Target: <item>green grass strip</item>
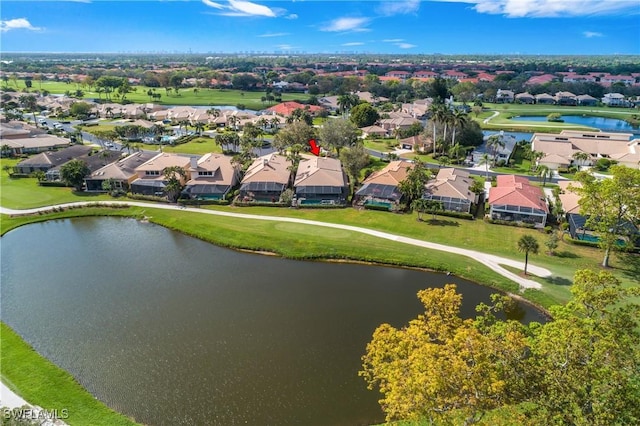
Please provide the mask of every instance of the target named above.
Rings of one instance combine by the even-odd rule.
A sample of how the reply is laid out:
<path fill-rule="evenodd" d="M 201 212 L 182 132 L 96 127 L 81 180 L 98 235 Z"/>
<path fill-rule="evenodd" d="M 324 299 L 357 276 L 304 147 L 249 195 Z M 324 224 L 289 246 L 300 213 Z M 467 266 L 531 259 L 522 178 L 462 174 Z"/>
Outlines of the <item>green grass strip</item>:
<path fill-rule="evenodd" d="M 60 414 L 65 408 L 69 418 L 62 420 L 71 425 L 113 426 L 126 425 L 137 425 L 134 421 L 112 410 L 96 399 L 88 392 L 69 374 L 39 354 L 5 323 L 0 323 L 1 374 L 2 380 L 7 386 L 30 403 L 40 406 L 47 410 L 57 410 Z"/>

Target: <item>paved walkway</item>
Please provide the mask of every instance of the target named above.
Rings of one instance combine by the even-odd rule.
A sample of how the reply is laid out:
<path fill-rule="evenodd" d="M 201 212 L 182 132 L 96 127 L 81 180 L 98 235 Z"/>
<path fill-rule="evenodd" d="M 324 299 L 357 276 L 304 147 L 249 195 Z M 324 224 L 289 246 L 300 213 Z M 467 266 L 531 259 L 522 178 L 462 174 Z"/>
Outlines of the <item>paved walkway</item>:
<path fill-rule="evenodd" d="M 56 207 L 76 207 L 88 205 L 126 205 L 157 209 L 188 211 L 196 213 L 255 220 L 273 221 L 294 223 L 346 230 L 424 248 L 463 255 L 481 263 L 501 275 L 519 284 L 521 289 L 531 288 L 538 289 L 542 287 L 540 283 L 524 278 L 507 270 L 501 264 L 520 269 L 524 268 L 523 262 L 513 260 L 477 251 L 450 246 L 397 235 L 385 232 L 360 227 L 322 222 L 303 219 L 284 217 L 265 216 L 250 214 L 227 212 L 185 207 L 167 204 L 153 204 L 131 201 L 111 201 L 109 202 L 82 202 L 70 203 L 24 210 L 16 210 L 0 207 L 0 213 L 12 215 L 29 214 L 48 211 Z M 539 267 L 529 263 L 527 270 L 530 273 L 540 277 L 546 277 L 551 276 L 551 272 L 545 268 Z"/>

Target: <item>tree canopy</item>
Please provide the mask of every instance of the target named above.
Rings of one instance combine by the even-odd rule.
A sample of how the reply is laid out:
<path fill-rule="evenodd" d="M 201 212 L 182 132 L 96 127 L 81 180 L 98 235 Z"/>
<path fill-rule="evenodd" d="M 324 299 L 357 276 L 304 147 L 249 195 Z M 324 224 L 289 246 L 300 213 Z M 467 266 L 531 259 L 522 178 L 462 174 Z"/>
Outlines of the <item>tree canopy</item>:
<path fill-rule="evenodd" d="M 321 143 L 326 149 L 330 150 L 335 149 L 338 156 L 340 155 L 340 152 L 343 147 L 349 147 L 355 144 L 357 140 L 357 129 L 352 122 L 342 119 L 332 119 L 325 122 L 323 126 L 319 129 L 318 134 Z"/>
<path fill-rule="evenodd" d="M 90 174 L 90 169 L 84 161 L 78 159 L 74 159 L 64 164 L 60 167 L 60 175 L 62 180 L 68 184 L 73 186 L 75 190 L 80 191 L 83 187 L 85 177 Z"/>
<path fill-rule="evenodd" d="M 636 227 L 640 226 L 640 170 L 630 168 L 623 166 L 613 166 L 611 170 L 612 178 L 597 180 L 592 175 L 585 172 L 578 173 L 576 179 L 581 183 L 571 188 L 581 196 L 579 202 L 581 214 L 587 218 L 585 226 L 598 234 L 601 248 L 605 251 L 603 266 L 608 267 L 610 251 L 619 246 L 619 238 L 629 237 L 629 224 Z"/>
<path fill-rule="evenodd" d="M 640 288 L 624 288 L 610 273 L 582 270 L 577 272 L 571 289 L 574 299 L 566 305 L 551 308 L 552 320 L 544 324 L 534 323 L 526 325 L 514 320 L 504 320 L 497 314 L 510 308 L 512 301 L 504 296 L 494 295 L 492 305 L 478 305 L 479 316 L 474 319 L 460 318 L 461 296 L 453 285 L 419 291 L 418 296 L 425 308 L 424 312 L 401 330 L 384 323 L 375 331 L 363 357 L 363 368 L 360 372 L 372 390 L 376 386 L 383 396 L 380 402 L 388 420 L 425 420 L 431 424 L 470 424 L 478 422 L 487 411 L 506 406 L 518 407 L 532 425 L 592 425 L 637 424 L 640 420 L 640 305 L 629 301 L 630 296 L 640 296 Z"/>
<path fill-rule="evenodd" d="M 351 110 L 349 119 L 359 128 L 370 126 L 374 124 L 379 118 L 379 115 L 376 109 L 370 104 L 366 102 L 364 102 L 354 106 Z"/>

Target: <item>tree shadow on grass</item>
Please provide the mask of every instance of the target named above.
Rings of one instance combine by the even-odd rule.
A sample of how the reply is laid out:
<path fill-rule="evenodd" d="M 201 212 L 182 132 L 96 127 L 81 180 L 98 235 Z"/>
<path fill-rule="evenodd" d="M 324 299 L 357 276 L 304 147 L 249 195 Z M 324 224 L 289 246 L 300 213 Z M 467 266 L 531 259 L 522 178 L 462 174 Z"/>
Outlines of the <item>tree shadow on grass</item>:
<path fill-rule="evenodd" d="M 618 254 L 621 266 L 620 269 L 623 271 L 624 275 L 637 282 L 640 282 L 640 254 L 628 252 L 622 252 Z"/>
<path fill-rule="evenodd" d="M 561 258 L 576 258 L 580 257 L 576 254 L 572 252 L 565 250 L 564 251 L 558 252 L 554 252 L 554 256 Z"/>
<path fill-rule="evenodd" d="M 93 192 L 77 191 L 73 190 L 72 193 L 74 196 L 86 198 L 92 198 L 97 197 L 101 195 L 105 195 L 105 193 L 103 192 Z"/>
<path fill-rule="evenodd" d="M 573 284 L 572 280 L 556 276 L 552 276 L 548 277 L 545 277 L 544 279 L 546 283 L 555 285 L 564 286 L 570 286 Z"/>
<path fill-rule="evenodd" d="M 451 220 L 435 219 L 423 219 L 422 221 L 430 225 L 441 226 L 453 226 L 457 227 L 460 226 L 459 222 Z"/>

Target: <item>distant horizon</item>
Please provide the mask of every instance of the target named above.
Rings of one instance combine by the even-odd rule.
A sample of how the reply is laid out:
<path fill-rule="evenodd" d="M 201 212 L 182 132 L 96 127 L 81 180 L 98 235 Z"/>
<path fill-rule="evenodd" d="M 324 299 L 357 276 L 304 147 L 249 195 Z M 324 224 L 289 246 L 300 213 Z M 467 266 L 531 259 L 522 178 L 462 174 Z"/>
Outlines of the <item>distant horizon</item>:
<path fill-rule="evenodd" d="M 313 1 L 275 0 L 197 0 L 169 1 L 155 0 L 124 2 L 108 0 L 20 1 L 4 0 L 2 4 L 0 35 L 3 53 L 164 54 L 335 55 L 451 55 L 512 56 L 640 56 L 640 7 L 636 0 L 539 0 L 535 2 L 519 0 L 349 0 Z"/>

